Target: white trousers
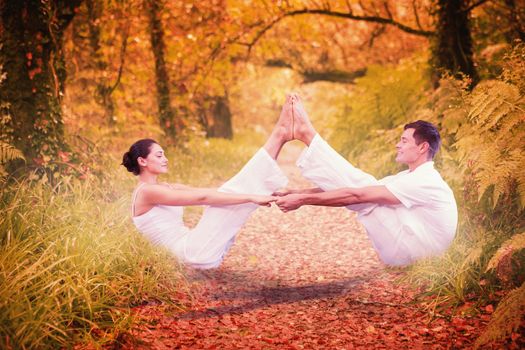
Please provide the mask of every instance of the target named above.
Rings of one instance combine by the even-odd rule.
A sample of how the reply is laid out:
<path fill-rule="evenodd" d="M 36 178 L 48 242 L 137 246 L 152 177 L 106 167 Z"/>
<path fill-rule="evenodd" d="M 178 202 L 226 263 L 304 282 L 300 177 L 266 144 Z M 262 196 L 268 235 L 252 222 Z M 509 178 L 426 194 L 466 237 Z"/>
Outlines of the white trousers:
<path fill-rule="evenodd" d="M 185 238 L 184 251 L 177 255 L 182 256 L 185 263 L 196 268 L 205 269 L 218 267 L 233 243 L 237 234 L 251 214 L 259 206 L 251 203 L 237 205 L 219 206 L 210 206 L 205 209 L 201 219 L 195 228 L 189 231 Z M 265 195 L 270 195 L 277 190 L 286 186 L 289 181 L 273 158 L 272 159 L 265 149 L 261 148 L 237 174 L 219 188 L 219 192 Z"/>
<path fill-rule="evenodd" d="M 428 250 L 427 244 L 405 230 L 399 212 L 407 209 L 369 203 L 348 205 L 347 208 L 358 213 L 358 219 L 364 226 L 373 245 L 382 261 L 391 265 L 405 265 L 426 254 Z M 346 187 L 361 187 L 379 185 L 378 179 L 353 166 L 340 155 L 317 134 L 309 146 L 298 159 L 297 164 L 302 171 L 303 176 L 325 191 L 333 190 Z"/>

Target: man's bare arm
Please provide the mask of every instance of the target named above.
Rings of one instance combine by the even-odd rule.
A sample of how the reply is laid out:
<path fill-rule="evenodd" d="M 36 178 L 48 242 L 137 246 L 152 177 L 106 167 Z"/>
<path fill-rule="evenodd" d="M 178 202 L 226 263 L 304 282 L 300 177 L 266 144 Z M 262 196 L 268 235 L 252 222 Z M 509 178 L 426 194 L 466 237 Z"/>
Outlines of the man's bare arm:
<path fill-rule="evenodd" d="M 402 203 L 384 186 L 371 186 L 360 188 L 343 188 L 330 191 L 314 193 L 292 194 L 279 198 L 276 203 L 284 211 L 294 210 L 303 205 L 308 205 L 331 206 L 336 207 L 362 203 L 371 203 L 393 205 Z"/>

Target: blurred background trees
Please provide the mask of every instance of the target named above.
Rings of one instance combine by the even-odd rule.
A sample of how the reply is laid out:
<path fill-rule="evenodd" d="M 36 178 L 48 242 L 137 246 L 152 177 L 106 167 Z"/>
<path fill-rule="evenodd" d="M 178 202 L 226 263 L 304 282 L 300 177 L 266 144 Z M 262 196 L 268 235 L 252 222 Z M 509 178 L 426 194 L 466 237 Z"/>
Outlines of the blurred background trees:
<path fill-rule="evenodd" d="M 3 186 L 15 178 L 46 179 L 56 184 L 71 176 L 80 181 L 93 177 L 110 188 L 121 188 L 106 174 L 133 140 L 149 136 L 173 147 L 171 151 L 189 167 L 195 154 L 211 156 L 196 145 L 209 145 L 208 138 L 233 139 L 233 144 L 247 149 L 268 133 L 279 112 L 286 91 L 299 89 L 320 133 L 353 162 L 379 176 L 398 170 L 392 148 L 403 124 L 414 119 L 428 119 L 439 125 L 445 144 L 436 162 L 453 189 L 460 205 L 461 224 L 456 241 L 446 256 L 416 265 L 410 272 L 410 279 L 457 305 L 481 296 L 483 300 L 499 300 L 505 295 L 503 311 L 519 320 L 523 299 L 525 178 L 523 173 L 525 124 L 524 77 L 525 4 L 523 0 L 203 0 L 188 1 L 146 0 L 0 0 L 1 17 L 0 30 L 0 178 Z M 480 340 L 480 344 L 511 335 L 518 326 L 499 314 L 494 327 Z M 223 140 L 211 140 L 220 149 L 210 165 L 231 163 L 234 154 Z M 118 191 L 103 194 L 105 200 L 119 197 Z M 177 168 L 182 178 L 192 169 Z"/>

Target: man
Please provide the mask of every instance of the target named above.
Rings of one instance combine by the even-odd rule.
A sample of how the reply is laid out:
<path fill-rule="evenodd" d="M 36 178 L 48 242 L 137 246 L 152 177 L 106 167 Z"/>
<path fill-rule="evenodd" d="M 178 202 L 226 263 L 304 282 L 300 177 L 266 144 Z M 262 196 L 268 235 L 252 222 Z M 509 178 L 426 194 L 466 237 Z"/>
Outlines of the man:
<path fill-rule="evenodd" d="M 382 261 L 390 265 L 404 265 L 424 257 L 440 254 L 448 247 L 455 235 L 457 224 L 457 208 L 454 196 L 450 188 L 434 168 L 432 159 L 440 147 L 440 135 L 436 128 L 430 123 L 420 120 L 406 125 L 400 140 L 396 146 L 397 152 L 396 161 L 407 165 L 409 169 L 377 181 L 373 176 L 354 167 L 327 144 L 317 133 L 311 124 L 298 95 L 292 95 L 293 107 L 289 113 L 292 120 L 292 134 L 294 139 L 300 140 L 308 146 L 298 160 L 297 165 L 301 168 L 303 176 L 319 187 L 314 189 L 284 191 L 276 194 L 281 196 L 276 203 L 285 212 L 296 209 L 303 205 L 344 206 L 351 210 L 356 211 Z"/>

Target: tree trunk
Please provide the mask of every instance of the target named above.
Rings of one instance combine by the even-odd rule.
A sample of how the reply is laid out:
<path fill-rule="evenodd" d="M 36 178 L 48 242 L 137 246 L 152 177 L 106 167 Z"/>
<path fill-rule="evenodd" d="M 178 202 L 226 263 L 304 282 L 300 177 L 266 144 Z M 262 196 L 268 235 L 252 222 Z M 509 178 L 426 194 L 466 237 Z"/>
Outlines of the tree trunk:
<path fill-rule="evenodd" d="M 155 61 L 155 77 L 159 118 L 161 128 L 165 131 L 166 135 L 173 141 L 182 128 L 182 124 L 180 120 L 176 119 L 175 113 L 171 105 L 170 92 L 170 87 L 167 69 L 165 59 L 165 52 L 164 33 L 160 15 L 161 5 L 158 0 L 146 0 L 146 4 L 149 20 L 150 39 Z"/>
<path fill-rule="evenodd" d="M 206 96 L 203 100 L 199 111 L 201 122 L 206 132 L 206 138 L 220 138 L 231 139 L 233 136 L 231 117 L 231 111 L 229 107 L 228 96 Z"/>
<path fill-rule="evenodd" d="M 100 27 L 99 22 L 103 12 L 103 4 L 102 0 L 86 0 L 88 15 L 89 41 L 91 52 L 92 61 L 97 72 L 102 74 L 97 80 L 95 89 L 95 101 L 104 109 L 105 119 L 109 125 L 115 125 L 115 104 L 112 95 L 112 89 L 108 80 L 103 75 L 103 72 L 107 70 L 109 65 L 105 59 L 101 52 L 100 37 L 101 28 Z"/>
<path fill-rule="evenodd" d="M 525 20 L 524 16 L 525 12 L 522 6 L 517 8 L 515 0 L 505 0 L 505 4 L 509 12 L 508 18 L 510 26 L 510 31 L 507 36 L 510 43 L 514 43 L 514 40 L 518 39 L 525 42 L 525 28 L 523 24 Z"/>
<path fill-rule="evenodd" d="M 435 85 L 439 84 L 439 79 L 444 71 L 448 71 L 458 78 L 463 74 L 468 75 L 472 81 L 472 85 L 475 85 L 479 79 L 473 60 L 473 54 L 472 41 L 469 23 L 469 11 L 466 11 L 467 7 L 467 1 L 463 0 L 437 0 L 437 31 L 433 46 L 433 63 L 436 70 L 433 77 Z"/>
<path fill-rule="evenodd" d="M 57 155 L 58 151 L 65 148 L 63 124 L 60 104 L 66 75 L 63 53 L 63 32 L 70 23 L 81 0 L 63 1 L 20 0 L 14 1 L 4 0 L 0 2 L 2 21 L 1 53 L 3 60 L 3 70 L 7 74 L 0 90 L 0 100 L 9 104 L 7 111 L 10 117 L 8 127 L 14 146 L 23 151 L 27 161 L 33 164 L 42 165 Z"/>

